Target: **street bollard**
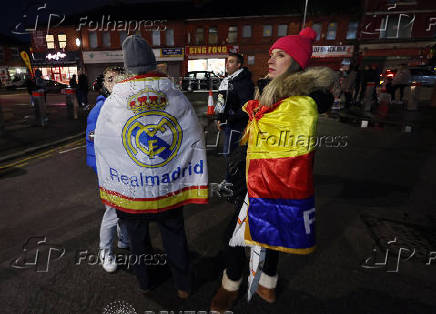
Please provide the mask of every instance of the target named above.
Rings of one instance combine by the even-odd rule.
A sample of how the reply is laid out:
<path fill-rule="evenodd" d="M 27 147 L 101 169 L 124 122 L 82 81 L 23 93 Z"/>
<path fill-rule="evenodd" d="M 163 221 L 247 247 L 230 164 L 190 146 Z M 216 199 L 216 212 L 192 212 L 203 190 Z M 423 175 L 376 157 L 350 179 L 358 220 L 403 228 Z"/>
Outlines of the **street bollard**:
<path fill-rule="evenodd" d="M 418 89 L 420 88 L 421 84 L 418 82 L 413 82 L 410 87 L 410 89 L 409 96 L 407 101 L 406 110 L 411 111 L 416 111 L 418 108 Z"/>
<path fill-rule="evenodd" d="M 374 82 L 368 82 L 366 87 L 364 100 L 363 101 L 363 106 L 362 110 L 366 112 L 372 111 L 371 110 L 371 108 L 373 108 L 375 104 L 374 94 L 375 92 L 375 87 L 376 83 Z"/>
<path fill-rule="evenodd" d="M 74 88 L 66 88 L 65 93 L 66 93 L 66 97 L 67 115 L 68 119 L 73 119 L 71 118 L 78 119 L 78 104 L 76 100 L 75 94 L 76 92 Z"/>
<path fill-rule="evenodd" d="M 32 92 L 32 97 L 34 102 L 35 110 L 35 116 L 36 124 L 41 125 L 39 126 L 45 127 L 47 123 L 46 106 L 44 92 L 43 88 Z"/>

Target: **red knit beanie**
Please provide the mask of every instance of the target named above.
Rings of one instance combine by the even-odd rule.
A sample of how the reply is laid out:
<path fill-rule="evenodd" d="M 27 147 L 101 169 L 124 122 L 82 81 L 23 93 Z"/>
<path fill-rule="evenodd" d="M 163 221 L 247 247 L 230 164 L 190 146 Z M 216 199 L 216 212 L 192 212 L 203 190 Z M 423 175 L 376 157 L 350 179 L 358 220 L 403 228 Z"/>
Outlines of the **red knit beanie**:
<path fill-rule="evenodd" d="M 273 49 L 282 49 L 288 54 L 304 69 L 307 65 L 310 58 L 312 54 L 312 42 L 317 38 L 317 34 L 311 27 L 307 27 L 300 31 L 299 35 L 290 35 L 279 38 L 271 47 L 269 51 L 270 55 Z"/>

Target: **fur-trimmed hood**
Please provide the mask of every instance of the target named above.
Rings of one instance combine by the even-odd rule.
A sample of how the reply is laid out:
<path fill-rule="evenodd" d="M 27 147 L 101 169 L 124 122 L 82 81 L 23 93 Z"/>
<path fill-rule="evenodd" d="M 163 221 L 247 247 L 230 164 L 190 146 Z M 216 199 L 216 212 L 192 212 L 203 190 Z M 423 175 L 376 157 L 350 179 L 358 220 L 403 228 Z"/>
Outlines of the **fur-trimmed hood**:
<path fill-rule="evenodd" d="M 337 74 L 331 69 L 327 67 L 310 67 L 303 71 L 298 72 L 287 77 L 277 91 L 278 98 L 283 98 L 291 96 L 307 96 L 311 93 L 317 90 L 328 90 L 332 85 L 337 78 Z"/>

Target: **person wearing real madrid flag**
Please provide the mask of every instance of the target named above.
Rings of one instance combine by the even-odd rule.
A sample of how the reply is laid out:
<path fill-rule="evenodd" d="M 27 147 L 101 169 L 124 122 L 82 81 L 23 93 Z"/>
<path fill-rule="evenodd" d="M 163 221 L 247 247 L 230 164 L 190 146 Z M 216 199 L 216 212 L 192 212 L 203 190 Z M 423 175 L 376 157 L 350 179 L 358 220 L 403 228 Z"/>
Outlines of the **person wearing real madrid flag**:
<path fill-rule="evenodd" d="M 245 256 L 243 246 L 251 247 L 250 252 L 248 299 L 255 293 L 270 304 L 276 301 L 275 289 L 278 281 L 277 266 L 280 252 L 292 254 L 309 254 L 315 250 L 315 209 L 313 179 L 313 167 L 319 104 L 326 99 L 323 95 L 329 95 L 329 89 L 334 81 L 335 75 L 331 69 L 322 67 L 310 68 L 304 71 L 312 54 L 312 43 L 317 34 L 309 27 L 304 29 L 297 35 L 288 35 L 277 40 L 270 48 L 268 83 L 256 98 L 247 102 L 243 108 L 249 118 L 248 126 L 240 143 L 247 143 L 246 174 L 247 188 L 248 192 L 237 219 L 236 226 L 230 239 L 228 250 L 232 250 L 232 254 L 226 254 L 226 267 L 223 272 L 222 283 L 211 303 L 211 310 L 221 312 L 231 309 L 237 298 L 242 278 Z M 326 100 L 331 102 L 331 95 Z"/>
<path fill-rule="evenodd" d="M 163 74 L 156 72 L 156 61 L 152 50 L 145 40 L 136 34 L 126 38 L 122 45 L 125 68 L 130 77 L 116 84 L 101 110 L 95 133 L 95 148 L 101 200 L 106 204 L 117 209 L 117 215 L 126 224 L 130 242 L 132 255 L 136 257 L 133 267 L 142 290 L 147 291 L 153 287 L 147 268 L 146 256 L 149 251 L 147 244 L 149 225 L 152 221 L 158 224 L 167 256 L 167 260 L 173 275 L 178 296 L 182 298 L 188 298 L 192 283 L 191 270 L 183 217 L 182 207 L 190 203 L 205 204 L 208 200 L 208 179 L 206 155 L 204 140 L 197 117 L 189 101 Z"/>

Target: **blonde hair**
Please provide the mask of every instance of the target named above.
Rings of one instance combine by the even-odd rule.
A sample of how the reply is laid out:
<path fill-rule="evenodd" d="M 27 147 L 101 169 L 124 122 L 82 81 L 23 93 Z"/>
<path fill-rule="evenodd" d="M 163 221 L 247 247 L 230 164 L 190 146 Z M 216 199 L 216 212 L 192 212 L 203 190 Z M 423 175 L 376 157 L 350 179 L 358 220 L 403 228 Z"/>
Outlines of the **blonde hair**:
<path fill-rule="evenodd" d="M 270 82 L 268 84 L 263 90 L 261 96 L 258 89 L 255 98 L 259 100 L 260 105 L 269 107 L 279 101 L 280 97 L 286 93 L 284 81 L 291 75 L 302 70 L 299 64 L 291 57 L 291 63 L 287 70 L 283 73 L 275 78 Z"/>

